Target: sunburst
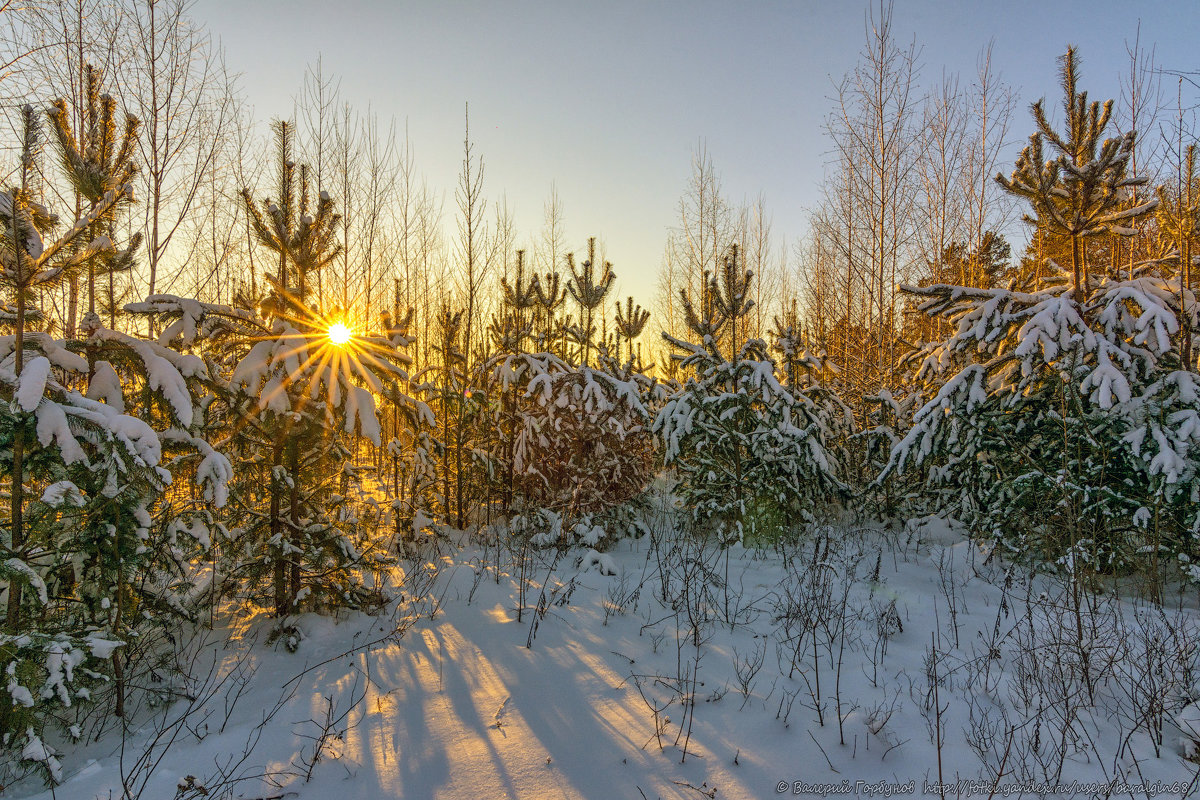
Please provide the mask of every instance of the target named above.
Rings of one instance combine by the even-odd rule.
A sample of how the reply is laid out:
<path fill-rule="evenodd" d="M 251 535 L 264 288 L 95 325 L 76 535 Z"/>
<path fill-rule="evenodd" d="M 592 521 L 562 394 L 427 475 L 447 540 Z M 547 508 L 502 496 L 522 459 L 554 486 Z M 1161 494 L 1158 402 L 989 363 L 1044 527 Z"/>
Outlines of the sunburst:
<path fill-rule="evenodd" d="M 340 347 L 348 344 L 354 336 L 354 331 L 342 322 L 336 322 L 329 326 L 327 331 L 327 335 L 330 342 L 335 345 Z"/>

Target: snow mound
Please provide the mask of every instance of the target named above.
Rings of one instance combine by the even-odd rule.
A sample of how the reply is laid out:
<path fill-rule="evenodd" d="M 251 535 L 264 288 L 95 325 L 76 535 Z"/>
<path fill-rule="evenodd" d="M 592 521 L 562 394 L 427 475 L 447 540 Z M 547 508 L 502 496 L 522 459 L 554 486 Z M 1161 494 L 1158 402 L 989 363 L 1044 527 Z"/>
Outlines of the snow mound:
<path fill-rule="evenodd" d="M 1187 758 L 1194 758 L 1200 754 L 1200 702 L 1194 702 L 1184 707 L 1178 714 L 1176 720 L 1181 732 L 1180 743 L 1183 751 L 1183 755 Z"/>

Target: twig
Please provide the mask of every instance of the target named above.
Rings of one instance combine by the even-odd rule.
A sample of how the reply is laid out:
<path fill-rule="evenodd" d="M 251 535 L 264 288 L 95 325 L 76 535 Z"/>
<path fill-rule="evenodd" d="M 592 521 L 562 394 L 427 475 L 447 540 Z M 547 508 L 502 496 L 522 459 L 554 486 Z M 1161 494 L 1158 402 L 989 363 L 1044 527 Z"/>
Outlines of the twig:
<path fill-rule="evenodd" d="M 828 756 L 817 740 L 815 738 L 810 729 L 808 733 L 810 737 L 824 756 L 829 767 L 836 775 L 841 773 L 832 764 Z"/>

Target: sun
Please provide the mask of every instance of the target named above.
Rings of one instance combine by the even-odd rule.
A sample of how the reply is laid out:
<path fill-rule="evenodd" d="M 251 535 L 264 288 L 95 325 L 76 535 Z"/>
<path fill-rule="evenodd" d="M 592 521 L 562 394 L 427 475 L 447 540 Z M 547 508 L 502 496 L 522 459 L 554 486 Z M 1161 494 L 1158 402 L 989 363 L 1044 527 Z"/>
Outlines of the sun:
<path fill-rule="evenodd" d="M 354 335 L 353 331 L 342 322 L 333 323 L 328 329 L 327 334 L 331 343 L 338 346 L 342 346 L 348 343 Z"/>

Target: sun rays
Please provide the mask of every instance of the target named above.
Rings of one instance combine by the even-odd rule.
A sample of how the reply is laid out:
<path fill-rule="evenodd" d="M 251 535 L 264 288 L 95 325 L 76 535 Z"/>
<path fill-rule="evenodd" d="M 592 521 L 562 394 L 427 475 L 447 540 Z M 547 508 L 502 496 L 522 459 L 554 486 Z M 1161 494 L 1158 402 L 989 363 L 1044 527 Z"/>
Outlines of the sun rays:
<path fill-rule="evenodd" d="M 405 379 L 407 375 L 397 362 L 394 343 L 382 336 L 359 331 L 340 316 L 318 314 L 307 317 L 295 314 L 277 317 L 287 328 L 259 339 L 276 341 L 274 352 L 268 357 L 271 364 L 282 365 L 287 376 L 268 389 L 260 399 L 261 407 L 268 407 L 274 399 L 293 386 L 300 390 L 299 397 L 314 401 L 324 395 L 330 409 L 340 407 L 351 387 L 361 386 L 374 394 L 384 391 L 388 382 Z"/>

